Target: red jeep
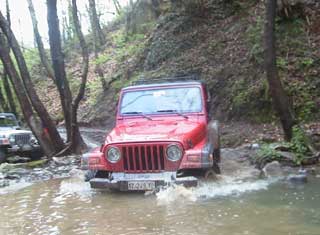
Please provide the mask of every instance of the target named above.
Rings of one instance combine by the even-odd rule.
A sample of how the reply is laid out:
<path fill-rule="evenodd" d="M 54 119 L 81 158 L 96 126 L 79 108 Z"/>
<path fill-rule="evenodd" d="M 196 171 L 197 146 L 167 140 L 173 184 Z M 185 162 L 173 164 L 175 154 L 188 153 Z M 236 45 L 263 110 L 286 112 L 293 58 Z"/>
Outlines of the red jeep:
<path fill-rule="evenodd" d="M 82 168 L 88 170 L 87 178 L 92 188 L 109 188 L 124 191 L 141 191 L 152 190 L 172 183 L 190 186 L 196 186 L 198 181 L 195 175 L 210 176 L 220 172 L 218 165 L 220 158 L 218 124 L 214 121 L 208 123 L 208 113 L 207 106 L 209 98 L 205 85 L 200 81 L 191 81 L 171 82 L 130 86 L 121 90 L 117 109 L 116 126 L 107 136 L 104 144 L 90 153 L 86 154 L 82 157 Z"/>

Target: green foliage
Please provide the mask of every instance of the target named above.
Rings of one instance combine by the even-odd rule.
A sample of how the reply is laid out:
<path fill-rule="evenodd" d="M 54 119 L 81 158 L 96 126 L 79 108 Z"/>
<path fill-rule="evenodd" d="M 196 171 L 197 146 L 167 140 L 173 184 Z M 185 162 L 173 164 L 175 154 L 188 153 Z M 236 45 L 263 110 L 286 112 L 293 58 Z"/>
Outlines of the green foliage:
<path fill-rule="evenodd" d="M 278 145 L 282 146 L 287 149 L 294 154 L 293 164 L 297 165 L 301 165 L 303 161 L 307 156 L 311 154 L 310 145 L 309 141 L 304 132 L 302 128 L 297 125 L 293 127 L 293 137 L 291 141 L 289 142 L 284 142 L 277 144 L 276 143 L 276 147 Z M 254 163 L 260 165 L 260 166 L 265 164 L 266 162 L 270 162 L 276 160 L 281 161 L 283 158 L 278 150 L 275 150 L 275 146 L 275 144 L 262 144 L 262 145 L 254 159 Z"/>
<path fill-rule="evenodd" d="M 101 53 L 97 58 L 93 60 L 93 64 L 97 65 L 101 65 L 106 63 L 112 59 L 111 55 L 108 53 Z"/>
<path fill-rule="evenodd" d="M 263 21 L 262 17 L 258 16 L 255 23 L 249 25 L 249 26 L 246 33 L 247 33 L 247 37 L 248 41 L 251 46 L 250 54 L 251 56 L 257 63 L 262 64 L 263 62 L 263 42 L 262 38 L 263 34 Z"/>
<path fill-rule="evenodd" d="M 298 116 L 301 121 L 305 121 L 312 120 L 314 115 L 314 110 L 315 110 L 317 105 L 316 104 L 314 100 L 311 100 L 307 98 L 303 105 L 300 108 L 298 114 Z"/>
<path fill-rule="evenodd" d="M 138 54 L 139 53 L 143 50 L 144 46 L 143 44 L 130 44 L 125 47 L 121 48 L 118 51 L 117 49 L 116 60 L 119 62 L 124 61 L 126 58 L 131 57 Z"/>
<path fill-rule="evenodd" d="M 285 58 L 281 57 L 278 57 L 276 63 L 278 68 L 283 70 L 287 69 L 288 63 L 288 62 Z"/>
<path fill-rule="evenodd" d="M 296 125 L 296 126 L 293 127 L 293 137 L 290 143 L 289 147 L 291 151 L 295 153 L 295 157 L 296 156 L 294 160 L 296 164 L 300 165 L 304 158 L 311 153 L 309 148 L 310 144 L 302 128 Z"/>
<path fill-rule="evenodd" d="M 156 24 L 156 22 L 154 21 L 150 21 L 150 22 L 142 24 L 138 27 L 140 27 L 140 31 L 144 33 L 146 33 L 150 32 L 155 28 Z M 144 34 L 139 34 L 142 35 L 144 36 Z"/>
<path fill-rule="evenodd" d="M 300 61 L 301 67 L 304 68 L 311 68 L 309 67 L 313 66 L 314 62 L 314 59 L 312 58 L 301 58 Z"/>
<path fill-rule="evenodd" d="M 278 55 L 293 55 L 298 58 L 302 56 L 306 58 L 305 54 L 308 50 L 307 41 L 307 35 L 304 29 L 304 20 L 297 18 L 289 20 L 284 20 L 277 18 L 276 31 L 277 41 Z M 306 61 L 307 64 L 311 61 Z"/>
<path fill-rule="evenodd" d="M 124 30 L 119 30 L 111 35 L 111 39 L 113 43 L 118 48 L 124 47 L 126 44 L 126 39 Z"/>
<path fill-rule="evenodd" d="M 304 20 L 300 18 L 298 18 L 288 19 L 284 20 L 278 17 L 276 19 L 276 32 L 281 39 L 285 38 L 286 40 L 290 39 L 289 40 L 295 43 L 299 43 L 300 46 L 302 42 L 299 42 L 295 40 L 291 40 L 295 38 L 291 38 L 293 37 L 298 37 L 304 34 Z"/>
<path fill-rule="evenodd" d="M 38 51 L 36 48 L 29 48 L 25 50 L 24 49 L 23 55 L 25 59 L 27 66 L 29 70 L 29 71 L 33 71 L 36 67 L 37 68 L 41 67 L 41 62 Z"/>
<path fill-rule="evenodd" d="M 126 35 L 124 31 L 125 30 L 119 30 L 110 37 L 112 41 L 115 46 L 114 54 L 117 61 L 120 62 L 124 61 L 126 58 L 131 57 L 138 54 L 143 50 L 145 45 L 144 42 L 145 36 L 142 34 L 138 34 Z"/>
<path fill-rule="evenodd" d="M 265 162 L 266 158 L 268 161 L 279 160 L 281 159 L 281 156 L 278 151 L 273 148 L 268 144 L 263 144 L 257 153 L 257 161 L 260 161 L 264 160 Z"/>
<path fill-rule="evenodd" d="M 317 106 L 315 101 L 317 96 L 316 89 L 316 88 L 312 86 L 312 82 L 307 80 L 303 81 L 294 81 L 288 84 L 287 89 L 291 97 L 294 97 L 293 101 L 295 114 L 300 122 L 305 122 L 313 120 L 316 116 L 317 110 Z"/>
<path fill-rule="evenodd" d="M 272 121 L 274 118 L 274 114 L 271 110 L 271 101 L 268 90 L 269 89 L 268 84 L 265 79 L 263 79 L 254 83 L 250 80 L 244 78 L 238 77 L 237 80 L 232 83 L 231 87 L 230 94 L 232 101 L 232 112 L 234 116 L 246 116 L 246 118 L 259 123 L 268 122 Z"/>
<path fill-rule="evenodd" d="M 97 102 L 97 101 L 99 97 L 101 93 L 102 95 L 103 90 L 100 79 L 96 78 L 98 79 L 90 80 L 88 80 L 86 87 L 87 92 L 91 95 L 88 98 L 88 103 L 90 106 L 94 106 Z"/>
<path fill-rule="evenodd" d="M 77 94 L 78 91 L 81 83 L 81 81 L 77 79 L 75 79 L 73 75 L 67 72 L 67 79 L 69 83 L 70 89 L 72 93 L 73 94 Z"/>

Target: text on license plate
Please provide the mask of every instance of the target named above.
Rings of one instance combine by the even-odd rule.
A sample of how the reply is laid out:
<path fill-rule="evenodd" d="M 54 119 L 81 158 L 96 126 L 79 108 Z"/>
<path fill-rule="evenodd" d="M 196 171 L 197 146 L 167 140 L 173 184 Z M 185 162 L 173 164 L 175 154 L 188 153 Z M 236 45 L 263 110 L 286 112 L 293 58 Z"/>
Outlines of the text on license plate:
<path fill-rule="evenodd" d="M 155 189 L 155 182 L 153 181 L 129 181 L 128 184 L 128 190 L 151 190 Z"/>

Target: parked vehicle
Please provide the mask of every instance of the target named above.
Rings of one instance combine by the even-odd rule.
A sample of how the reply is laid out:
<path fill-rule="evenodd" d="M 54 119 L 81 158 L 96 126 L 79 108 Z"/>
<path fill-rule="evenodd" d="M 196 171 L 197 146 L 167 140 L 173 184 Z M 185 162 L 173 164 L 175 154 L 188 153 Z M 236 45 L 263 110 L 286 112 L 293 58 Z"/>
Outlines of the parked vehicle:
<path fill-rule="evenodd" d="M 42 152 L 40 147 L 35 137 L 33 136 L 31 131 L 26 130 L 22 130 L 14 114 L 10 113 L 0 113 L 0 163 L 5 162 L 8 157 L 14 155 L 18 155 L 28 157 L 32 159 L 37 159 L 42 156 Z"/>
<path fill-rule="evenodd" d="M 159 187 L 173 183 L 189 186 L 196 186 L 198 182 L 197 176 L 210 177 L 220 173 L 218 164 L 220 160 L 220 152 L 218 123 L 214 121 L 209 122 L 207 106 L 209 99 L 204 82 L 195 81 L 183 81 L 138 85 L 128 87 L 121 89 L 117 110 L 115 127 L 106 137 L 104 144 L 90 153 L 83 156 L 82 161 L 82 168 L 89 170 L 87 177 L 92 188 L 109 188 L 124 191 L 140 191 L 153 190 Z"/>

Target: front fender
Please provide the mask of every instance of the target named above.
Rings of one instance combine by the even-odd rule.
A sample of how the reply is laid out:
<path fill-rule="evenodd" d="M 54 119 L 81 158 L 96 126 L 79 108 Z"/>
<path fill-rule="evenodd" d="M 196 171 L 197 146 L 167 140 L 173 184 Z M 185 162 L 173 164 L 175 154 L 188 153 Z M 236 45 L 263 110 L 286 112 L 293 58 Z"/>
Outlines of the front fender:
<path fill-rule="evenodd" d="M 103 156 L 103 154 L 100 150 L 100 148 L 96 148 L 91 151 L 82 155 L 81 162 L 81 169 L 84 170 L 95 170 L 104 169 L 105 167 L 102 160 Z"/>

